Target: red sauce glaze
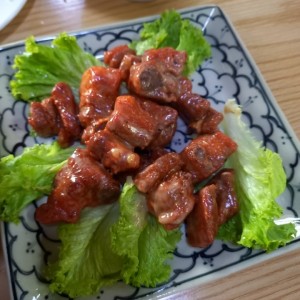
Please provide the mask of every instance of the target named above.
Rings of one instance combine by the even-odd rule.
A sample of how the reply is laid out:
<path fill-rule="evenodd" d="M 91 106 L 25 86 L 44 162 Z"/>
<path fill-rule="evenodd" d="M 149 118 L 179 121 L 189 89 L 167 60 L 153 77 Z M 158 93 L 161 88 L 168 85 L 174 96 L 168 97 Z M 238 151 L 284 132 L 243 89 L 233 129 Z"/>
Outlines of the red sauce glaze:
<path fill-rule="evenodd" d="M 121 82 L 121 75 L 119 70 L 112 68 L 108 68 L 101 66 L 93 66 L 86 70 L 83 75 L 80 86 L 80 101 L 79 108 L 80 106 L 79 118 L 81 123 L 83 127 L 87 127 L 100 119 L 108 117 L 112 113 L 115 101 L 118 95 Z"/>
<path fill-rule="evenodd" d="M 186 227 L 187 239 L 189 244 L 194 247 L 207 247 L 213 242 L 218 230 L 218 209 L 216 199 L 216 185 L 208 185 L 200 190 L 196 198 L 195 205 L 192 211 L 186 219 Z"/>
<path fill-rule="evenodd" d="M 206 247 L 213 243 L 218 231 L 219 227 L 220 226 L 234 216 L 239 210 L 238 202 L 234 188 L 234 171 L 231 169 L 223 169 L 204 187 L 197 194 L 194 208 L 190 214 L 186 219 L 186 224 L 187 240 L 190 245 L 194 247 Z"/>
<path fill-rule="evenodd" d="M 43 137 L 49 137 L 58 135 L 58 142 L 61 147 L 68 147 L 81 138 L 82 130 L 78 117 L 78 108 L 71 89 L 66 83 L 60 82 L 55 85 L 52 91 L 51 96 L 40 102 L 32 102 L 30 106 L 30 115 L 28 119 L 29 123 L 37 134 Z"/>
<path fill-rule="evenodd" d="M 213 134 L 207 134 L 198 136 L 187 145 L 180 154 L 183 161 L 185 170 L 191 173 L 193 177 L 194 182 L 197 183 L 211 176 L 223 166 L 226 160 L 237 148 L 237 144 L 229 137 L 220 131 Z"/>
<path fill-rule="evenodd" d="M 145 194 L 149 211 L 168 231 L 177 227 L 187 218 L 187 229 L 190 244 L 199 247 L 204 247 L 213 242 L 218 226 L 234 215 L 238 209 L 234 188 L 234 180 L 233 171 L 227 170 L 214 176 L 223 166 L 228 157 L 237 149 L 236 143 L 217 128 L 224 116 L 212 108 L 208 100 L 192 92 L 192 82 L 182 75 L 187 57 L 185 52 L 167 48 L 146 51 L 144 55 L 139 56 L 125 45 L 121 45 L 104 53 L 104 61 L 110 67 L 94 66 L 84 72 L 80 86 L 80 99 L 79 108 L 71 104 L 74 99 L 68 89 L 59 84 L 54 88 L 51 97 L 31 106 L 35 119 L 29 119 L 31 124 L 36 126 L 42 136 L 58 135 L 58 140 L 67 145 L 71 142 L 70 134 L 84 142 L 86 149 L 78 148 L 73 154 L 55 178 L 53 189 L 47 201 L 36 210 L 36 218 L 40 223 L 75 222 L 79 219 L 81 210 L 88 206 L 105 205 L 118 200 L 124 176 L 132 176 L 139 191 Z M 197 135 L 180 153 L 168 153 L 167 147 L 171 142 L 176 130 L 178 114 Z M 213 176 L 213 180 L 195 196 L 194 185 Z M 122 82 L 127 84 L 127 94 L 121 94 L 120 88 Z"/>
<path fill-rule="evenodd" d="M 46 203 L 37 208 L 36 213 L 36 217 L 37 221 L 47 224 L 51 223 L 62 222 L 61 221 L 74 223 L 79 219 L 81 210 L 88 206 L 93 206 L 109 204 L 117 200 L 120 193 L 120 185 L 87 150 L 78 148 L 68 160 L 67 164 L 62 168 L 55 178 L 54 187 Z"/>

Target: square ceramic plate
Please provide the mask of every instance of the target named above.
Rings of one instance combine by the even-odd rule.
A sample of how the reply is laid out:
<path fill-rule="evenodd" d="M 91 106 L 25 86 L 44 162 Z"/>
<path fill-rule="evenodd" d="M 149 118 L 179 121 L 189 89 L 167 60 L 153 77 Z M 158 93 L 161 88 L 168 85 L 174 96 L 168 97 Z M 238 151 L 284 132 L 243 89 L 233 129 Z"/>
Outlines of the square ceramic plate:
<path fill-rule="evenodd" d="M 212 48 L 212 57 L 206 60 L 192 78 L 194 91 L 209 99 L 216 109 L 221 110 L 227 98 L 235 98 L 243 106 L 244 118 L 257 138 L 265 145 L 281 155 L 288 178 L 286 190 L 278 200 L 284 209 L 283 219 L 300 215 L 300 190 L 299 143 L 250 56 L 235 32 L 233 27 L 220 8 L 213 6 L 192 8 L 181 11 L 183 17 L 190 19 L 193 24 L 202 28 L 205 35 Z M 170 280 L 164 285 L 151 289 L 130 287 L 120 283 L 112 287 L 103 289 L 96 295 L 85 299 L 137 299 L 145 297 L 159 298 L 165 294 L 172 294 L 182 289 L 221 277 L 299 246 L 300 239 L 297 237 L 292 243 L 270 254 L 216 241 L 212 246 L 205 249 L 191 248 L 182 239 L 175 252 L 175 256 L 171 263 L 173 270 Z M 54 252 L 58 244 L 53 228 L 45 228 L 36 223 L 33 217 L 36 204 L 32 204 L 24 211 L 19 224 L 3 224 L 2 231 L 4 250 L 6 256 L 13 299 L 69 299 L 63 296 L 51 295 L 41 276 L 41 272 L 46 258 Z M 0 151 L 1 157 L 10 153 L 19 154 L 25 147 L 44 141 L 30 136 L 26 116 L 29 106 L 22 101 L 15 102 L 10 94 L 9 83 L 13 73 L 12 66 L 15 54 L 22 52 L 24 44 L 18 43 L 2 48 L 0 54 L 2 63 L 0 67 Z M 147 18 L 75 33 L 81 46 L 86 50 L 98 56 L 102 55 L 103 51 L 118 44 L 127 43 L 137 38 L 143 22 L 153 20 L 156 16 Z M 177 131 L 170 148 L 178 151 L 184 147 L 190 138 L 184 134 L 184 124 L 179 122 Z M 48 43 L 52 38 L 42 38 L 41 43 Z"/>

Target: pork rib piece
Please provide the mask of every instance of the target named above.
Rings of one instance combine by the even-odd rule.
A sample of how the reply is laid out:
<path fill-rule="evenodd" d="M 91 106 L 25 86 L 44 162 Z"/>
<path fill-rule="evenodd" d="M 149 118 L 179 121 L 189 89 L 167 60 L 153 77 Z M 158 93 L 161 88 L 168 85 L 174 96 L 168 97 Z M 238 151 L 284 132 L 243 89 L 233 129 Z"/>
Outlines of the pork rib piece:
<path fill-rule="evenodd" d="M 58 135 L 58 142 L 61 147 L 68 147 L 76 141 L 80 139 L 82 133 L 82 129 L 77 115 L 78 113 L 78 108 L 71 89 L 66 83 L 60 82 L 54 86 L 50 97 L 40 102 L 32 102 L 30 106 L 30 114 L 28 118 L 28 122 L 39 136 L 46 137 L 50 137 Z"/>
<path fill-rule="evenodd" d="M 167 230 L 171 230 L 177 227 L 184 221 L 187 216 L 192 210 L 194 206 L 195 198 L 193 191 L 194 187 L 192 181 L 191 174 L 183 171 L 179 171 L 174 173 L 168 177 L 159 184 L 157 188 L 149 192 L 146 196 L 149 212 L 156 216 L 158 222 L 162 224 Z"/>
<path fill-rule="evenodd" d="M 222 167 L 227 159 L 237 148 L 237 144 L 229 137 L 220 131 L 210 134 L 200 135 L 193 140 L 184 148 L 180 154 L 183 161 L 185 170 L 191 173 L 193 177 L 193 181 L 196 183 L 202 182 L 201 181 L 210 177 Z"/>
<path fill-rule="evenodd" d="M 47 224 L 56 223 L 61 221 L 74 223 L 79 219 L 81 210 L 88 206 L 93 206 L 109 204 L 117 200 L 120 193 L 120 185 L 91 154 L 90 152 L 85 149 L 77 148 L 68 160 L 66 165 L 57 173 L 54 183 L 54 187 L 46 203 L 37 208 L 36 213 L 36 217 L 37 221 Z"/>
<path fill-rule="evenodd" d="M 199 191 L 196 197 L 195 205 L 193 209 L 186 219 L 186 224 L 187 240 L 190 245 L 194 247 L 206 247 L 213 243 L 218 231 L 220 225 L 224 223 L 234 216 L 239 210 L 238 202 L 234 188 L 234 171 L 231 169 L 223 169 L 204 187 Z"/>
<path fill-rule="evenodd" d="M 131 144 L 133 148 L 137 148 L 142 149 L 154 147 L 164 147 L 169 144 L 176 130 L 177 116 L 178 115 L 176 110 L 170 107 L 157 104 L 153 102 L 130 95 L 121 95 L 116 100 L 114 110 L 106 125 L 106 128 L 125 141 Z"/>
<path fill-rule="evenodd" d="M 86 128 L 92 125 L 92 128 L 87 129 L 88 134 L 84 135 L 84 141 L 88 140 L 92 133 L 103 127 L 103 122 L 105 123 L 107 119 L 112 113 L 117 95 L 118 97 L 121 81 L 121 72 L 117 69 L 100 66 L 93 66 L 86 70 L 83 75 L 80 86 L 80 102 L 79 106 L 80 110 L 79 115 L 79 119 L 83 127 Z"/>
<path fill-rule="evenodd" d="M 152 49 L 145 52 L 141 59 L 142 61 L 131 66 L 128 82 L 128 89 L 133 93 L 143 97 L 149 98 L 161 103 L 175 103 L 180 95 L 181 94 L 180 85 L 179 83 L 181 76 L 187 57 L 186 53 L 182 51 L 177 51 L 171 48 L 165 47 L 167 48 Z"/>
<path fill-rule="evenodd" d="M 223 114 L 217 111 L 211 107 L 210 102 L 206 99 L 197 94 L 188 92 L 181 95 L 178 100 L 176 104 L 176 109 L 180 112 L 180 116 L 185 120 L 190 129 L 198 134 L 206 134 L 213 133 L 219 130 L 218 126 L 223 119 Z"/>
<path fill-rule="evenodd" d="M 139 167 L 140 161 L 139 155 L 133 151 L 131 145 L 122 140 L 117 136 L 108 130 L 105 129 L 97 132 L 91 137 L 87 143 L 87 148 L 90 152 L 94 154 L 97 159 L 107 168 L 114 174 L 116 174 L 136 169 Z"/>
<path fill-rule="evenodd" d="M 147 193 L 154 189 L 167 177 L 178 171 L 183 167 L 183 163 L 178 153 L 171 152 L 164 155 L 156 159 L 153 163 L 148 166 L 134 177 L 134 182 L 136 186 L 140 192 Z"/>

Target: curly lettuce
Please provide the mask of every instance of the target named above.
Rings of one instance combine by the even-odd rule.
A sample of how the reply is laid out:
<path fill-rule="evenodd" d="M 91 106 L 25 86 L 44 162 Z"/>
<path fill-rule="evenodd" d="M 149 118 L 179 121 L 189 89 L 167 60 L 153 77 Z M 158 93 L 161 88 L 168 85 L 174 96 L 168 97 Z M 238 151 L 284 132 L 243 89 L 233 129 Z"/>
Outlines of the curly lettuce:
<path fill-rule="evenodd" d="M 61 241 L 61 246 L 58 260 L 49 264 L 46 273 L 47 277 L 50 282 L 50 291 L 66 294 L 70 297 L 76 297 L 92 295 L 98 292 L 101 287 L 111 285 L 120 280 L 135 286 L 154 286 L 169 279 L 171 268 L 166 261 L 172 257 L 177 243 L 182 235 L 179 230 L 166 231 L 154 218 L 148 214 L 144 197 L 139 193 L 134 185 L 126 182 L 121 195 L 119 201 L 111 205 L 83 209 L 79 222 L 72 224 L 64 224 L 59 226 L 59 237 Z"/>
<path fill-rule="evenodd" d="M 245 124 L 241 119 L 241 108 L 236 104 L 234 100 L 230 100 L 225 104 L 224 113 L 224 120 L 223 124 L 225 133 L 231 137 L 238 145 L 237 151 L 230 157 L 228 162 L 229 166 L 234 168 L 236 176 L 236 190 L 240 206 L 240 212 L 220 228 L 218 236 L 221 239 L 236 243 L 249 248 L 256 249 L 262 249 L 268 252 L 276 249 L 291 241 L 295 237 L 296 231 L 295 227 L 292 223 L 280 225 L 275 223 L 275 219 L 282 217 L 282 208 L 276 201 L 277 197 L 285 190 L 286 184 L 286 176 L 280 155 L 262 146 L 254 137 Z"/>
<path fill-rule="evenodd" d="M 45 195 L 48 195 L 51 191 L 54 177 L 64 164 L 75 148 L 62 149 L 56 142 L 48 146 L 44 144 L 25 148 L 24 152 L 19 156 L 9 155 L 0 159 L 0 220 L 4 221 L 17 223 L 19 220 L 19 216 L 24 208 L 33 201 Z"/>
<path fill-rule="evenodd" d="M 17 70 L 13 79 L 10 83 L 12 94 L 16 99 L 27 101 L 36 101 L 49 96 L 55 84 L 62 81 L 70 85 L 74 92 L 78 90 L 83 72 L 88 68 L 94 65 L 103 64 L 91 54 L 84 51 L 77 42 L 76 38 L 65 33 L 61 33 L 52 41 L 51 45 L 43 45 L 36 42 L 33 36 L 26 39 L 24 54 L 16 55 L 14 61 L 13 68 Z"/>
<path fill-rule="evenodd" d="M 111 245 L 110 229 L 118 216 L 118 206 L 116 202 L 115 204 L 84 209 L 81 214 L 80 220 L 74 224 L 65 224 L 59 225 L 58 231 L 61 242 L 61 247 L 59 253 L 59 259 L 49 265 L 45 272 L 46 276 L 50 281 L 50 291 L 54 293 L 61 293 L 66 294 L 73 299 L 80 296 L 89 296 L 98 292 L 101 287 L 111 285 L 117 282 L 121 277 L 120 275 L 123 262 L 121 257 L 112 252 Z"/>
<path fill-rule="evenodd" d="M 188 19 L 183 19 L 177 11 L 173 10 L 168 10 L 161 14 L 161 17 L 153 22 L 145 23 L 140 33 L 140 40 L 133 41 L 130 45 L 130 47 L 136 50 L 137 54 L 142 54 L 146 50 L 153 48 L 171 47 L 177 50 L 186 51 L 188 55 L 188 59 L 183 74 L 188 76 L 195 72 L 203 61 L 211 56 L 211 47 L 204 37 L 201 28 L 194 26 Z"/>
<path fill-rule="evenodd" d="M 120 204 L 120 216 L 117 223 L 112 226 L 112 248 L 114 252 L 118 254 L 123 258 L 124 262 L 122 270 L 122 278 L 125 283 L 140 287 L 140 286 L 153 287 L 168 280 L 171 273 L 171 268 L 167 261 L 173 257 L 173 252 L 177 244 L 181 238 L 181 232 L 179 229 L 171 230 L 165 230 L 162 225 L 157 222 L 156 218 L 149 214 L 147 210 L 147 206 L 145 198 L 137 189 L 133 184 L 128 183 L 124 186 Z"/>

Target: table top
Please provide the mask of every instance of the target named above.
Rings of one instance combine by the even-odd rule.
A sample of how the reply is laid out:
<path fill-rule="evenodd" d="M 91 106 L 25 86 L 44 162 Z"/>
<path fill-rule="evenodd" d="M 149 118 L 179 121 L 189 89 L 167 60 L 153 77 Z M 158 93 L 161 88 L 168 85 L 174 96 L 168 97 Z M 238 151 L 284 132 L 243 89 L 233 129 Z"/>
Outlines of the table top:
<path fill-rule="evenodd" d="M 46 0 L 40 1 L 32 0 L 27 2 L 20 12 L 0 33 L 0 44 L 2 45 L 24 39 L 30 35 L 40 36 L 58 33 L 64 31 L 74 31 L 127 20 L 160 13 L 165 10 L 171 8 L 180 9 L 186 7 L 213 4 L 219 5 L 229 17 L 241 38 L 251 54 L 280 106 L 299 139 L 300 137 L 300 124 L 299 120 L 300 110 L 299 100 L 300 92 L 300 49 L 300 6 L 298 0 L 241 0 L 237 1 L 229 0 L 200 1 L 196 0 L 159 0 L 142 3 L 123 0 L 108 1 L 104 0 Z M 300 249 L 288 254 L 284 254 L 272 259 L 213 282 L 204 284 L 174 296 L 168 299 L 296 299 L 300 298 Z M 9 299 L 9 289 L 2 249 L 0 247 L 0 283 L 1 299 Z"/>

